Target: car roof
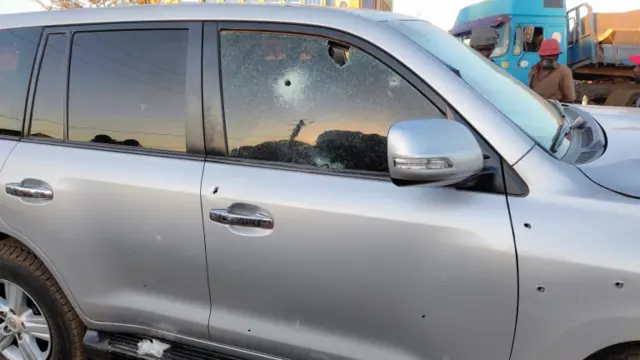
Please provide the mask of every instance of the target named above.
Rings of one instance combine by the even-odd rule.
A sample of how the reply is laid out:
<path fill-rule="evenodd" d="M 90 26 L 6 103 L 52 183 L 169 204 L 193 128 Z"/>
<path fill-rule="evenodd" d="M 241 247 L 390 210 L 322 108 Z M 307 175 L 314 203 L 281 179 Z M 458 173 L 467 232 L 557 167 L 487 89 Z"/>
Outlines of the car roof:
<path fill-rule="evenodd" d="M 0 15 L 0 29 L 28 27 L 45 27 L 108 23 L 164 21 L 236 21 L 287 22 L 322 25 L 323 19 L 331 18 L 333 24 L 336 19 L 347 22 L 356 20 L 361 21 L 377 22 L 394 20 L 411 19 L 411 17 L 392 12 L 357 9 L 342 9 L 312 6 L 287 5 L 247 4 L 215 4 L 184 3 L 169 5 L 122 6 L 103 8 L 92 8 L 46 11 Z"/>

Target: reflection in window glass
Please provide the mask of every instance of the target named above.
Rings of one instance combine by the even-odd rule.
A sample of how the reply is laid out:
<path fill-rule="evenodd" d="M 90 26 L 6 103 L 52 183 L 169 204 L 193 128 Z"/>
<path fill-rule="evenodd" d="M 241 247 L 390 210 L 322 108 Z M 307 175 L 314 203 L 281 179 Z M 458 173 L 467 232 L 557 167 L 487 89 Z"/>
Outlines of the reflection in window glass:
<path fill-rule="evenodd" d="M 73 38 L 73 43 L 70 74 L 69 105 L 69 140 L 74 141 L 105 143 L 184 152 L 186 145 L 185 128 L 186 110 L 185 97 L 186 75 L 186 62 L 188 30 L 142 30 L 138 31 L 123 31 L 76 33 Z"/>
<path fill-rule="evenodd" d="M 29 81 L 41 30 L 37 28 L 23 28 L 25 29 L 0 30 L 0 135 L 20 136 L 21 132 Z"/>
<path fill-rule="evenodd" d="M 39 74 L 37 84 L 34 101 L 30 134 L 31 136 L 57 139 L 62 140 L 63 136 L 64 94 L 66 86 L 65 82 L 67 50 L 66 52 L 67 40 L 67 34 L 55 34 L 48 36 Z"/>
<path fill-rule="evenodd" d="M 335 0 L 326 0 L 326 6 L 333 6 L 331 7 L 335 6 Z"/>
<path fill-rule="evenodd" d="M 306 0 L 305 3 L 307 5 L 318 5 L 316 6 L 322 5 L 322 0 Z"/>
<path fill-rule="evenodd" d="M 523 37 L 523 31 L 521 26 L 517 26 L 515 31 L 514 38 L 513 49 L 512 54 L 516 56 L 518 56 L 522 53 Z"/>
<path fill-rule="evenodd" d="M 289 35 L 229 32 L 222 32 L 221 37 L 221 59 L 225 115 L 230 156 L 327 168 L 387 172 L 386 135 L 390 126 L 398 120 L 421 118 L 444 118 L 433 105 L 393 71 L 362 51 L 352 48 L 341 58 L 347 62 L 330 57 L 328 41 L 320 38 Z"/>

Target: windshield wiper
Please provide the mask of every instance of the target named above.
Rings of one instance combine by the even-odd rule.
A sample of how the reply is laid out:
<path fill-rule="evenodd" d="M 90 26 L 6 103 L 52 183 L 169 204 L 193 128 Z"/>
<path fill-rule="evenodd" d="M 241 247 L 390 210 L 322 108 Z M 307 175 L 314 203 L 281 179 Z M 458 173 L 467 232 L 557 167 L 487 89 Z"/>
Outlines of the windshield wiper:
<path fill-rule="evenodd" d="M 561 104 L 556 100 L 547 100 L 558 113 L 562 118 L 562 124 L 558 126 L 558 128 L 552 140 L 552 144 L 549 150 L 555 154 L 558 150 L 562 143 L 565 137 L 574 129 L 579 128 L 583 126 L 585 122 L 583 118 L 579 116 L 572 124 L 569 120 Z"/>

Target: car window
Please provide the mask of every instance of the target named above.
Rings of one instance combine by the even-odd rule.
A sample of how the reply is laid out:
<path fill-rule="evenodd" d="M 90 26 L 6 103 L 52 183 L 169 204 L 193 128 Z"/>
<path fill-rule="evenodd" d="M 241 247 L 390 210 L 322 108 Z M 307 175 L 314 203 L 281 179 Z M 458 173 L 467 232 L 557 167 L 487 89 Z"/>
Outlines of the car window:
<path fill-rule="evenodd" d="M 432 55 L 454 69 L 464 81 L 500 111 L 511 121 L 542 147 L 548 150 L 551 146 L 559 125 L 562 124 L 562 119 L 554 108 L 545 100 L 521 82 L 499 67 L 460 42 L 441 29 L 425 21 L 413 20 L 391 21 L 385 24 L 406 36 Z M 559 151 L 553 155 L 561 159 L 567 151 Z"/>
<path fill-rule="evenodd" d="M 41 31 L 39 28 L 0 30 L 0 135 L 20 136 L 22 127 L 29 82 Z"/>
<path fill-rule="evenodd" d="M 66 81 L 65 77 L 67 62 L 66 60 L 67 34 L 54 34 L 47 37 L 46 44 L 39 72 L 32 113 L 30 136 L 62 140 L 63 136 L 64 94 L 66 86 Z"/>
<path fill-rule="evenodd" d="M 229 155 L 235 157 L 332 169 L 387 172 L 386 135 L 390 126 L 400 120 L 420 118 L 429 119 L 445 117 L 433 104 L 396 73 L 364 51 L 320 37 L 237 31 L 223 31 L 220 38 L 223 97 Z"/>
<path fill-rule="evenodd" d="M 91 142 L 184 152 L 186 147 L 186 83 L 188 30 L 145 30 L 90 32 L 76 32 L 73 38 L 69 84 L 68 136 L 69 141 Z"/>

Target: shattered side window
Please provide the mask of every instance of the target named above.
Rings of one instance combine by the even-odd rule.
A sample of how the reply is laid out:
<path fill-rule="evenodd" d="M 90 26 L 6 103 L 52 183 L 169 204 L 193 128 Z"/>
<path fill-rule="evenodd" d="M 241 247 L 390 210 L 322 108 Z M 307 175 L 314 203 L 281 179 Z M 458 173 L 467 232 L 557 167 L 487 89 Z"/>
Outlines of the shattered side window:
<path fill-rule="evenodd" d="M 320 168 L 383 172 L 387 172 L 386 135 L 390 126 L 397 121 L 420 118 L 429 119 L 445 117 L 435 106 L 392 70 L 359 49 L 318 37 L 237 31 L 222 31 L 221 36 L 221 63 L 225 118 L 230 156 L 275 162 L 301 164 Z"/>

